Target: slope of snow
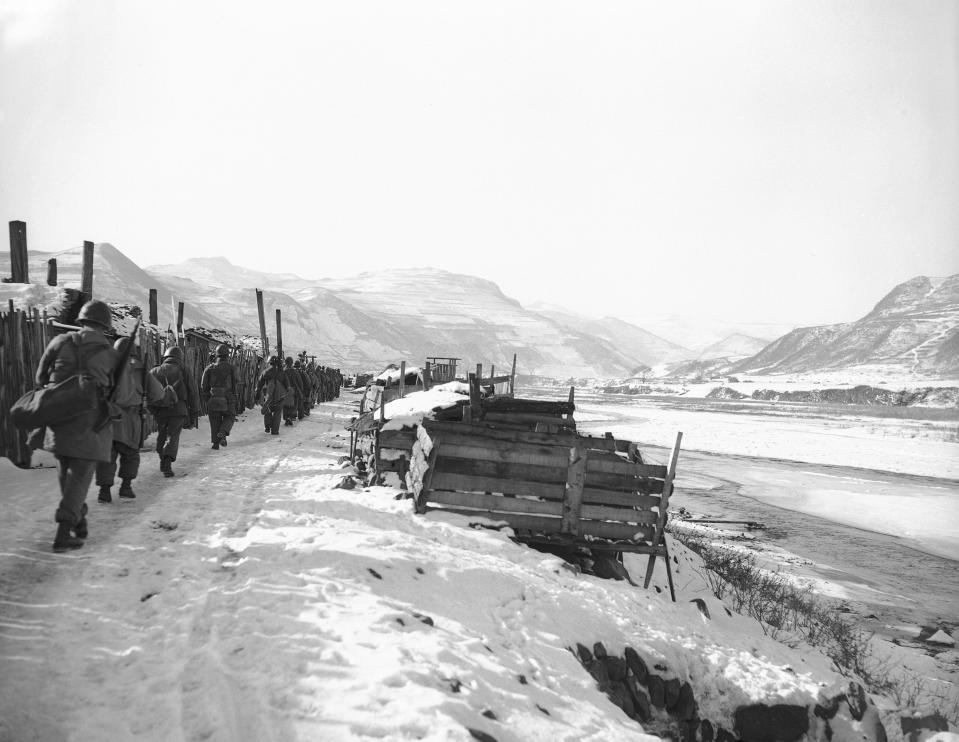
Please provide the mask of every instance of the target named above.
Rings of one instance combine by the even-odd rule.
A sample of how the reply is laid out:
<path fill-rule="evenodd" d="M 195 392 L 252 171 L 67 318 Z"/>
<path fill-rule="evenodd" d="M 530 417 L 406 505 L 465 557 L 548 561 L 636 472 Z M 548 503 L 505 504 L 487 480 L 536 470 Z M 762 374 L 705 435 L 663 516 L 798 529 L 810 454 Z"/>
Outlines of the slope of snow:
<path fill-rule="evenodd" d="M 60 556 L 50 552 L 57 487 L 53 469 L 15 470 L 4 461 L 0 539 L 4 553 L 0 578 L 0 739 L 153 740 L 470 740 L 472 728 L 503 742 L 651 739 L 609 701 L 567 648 L 601 641 L 616 655 L 628 645 L 694 687 L 701 714 L 731 727 L 732 709 L 754 700 L 806 703 L 844 683 L 818 653 L 789 649 L 765 637 L 752 620 L 728 615 L 706 592 L 691 555 L 674 544 L 679 602 L 669 602 L 660 564 L 653 591 L 573 573 L 560 559 L 513 543 L 504 531 L 470 528 L 468 518 L 439 514 L 418 517 L 402 494 L 392 488 L 338 489 L 351 470 L 340 463 L 351 406 L 331 402 L 279 437 L 264 435 L 256 414 L 238 423 L 227 450 L 210 451 L 204 431 L 187 431 L 172 481 L 160 478 L 154 456 L 145 452 L 135 500 L 105 506 L 90 502 L 90 536 L 84 549 Z M 709 621 L 689 600 L 700 596 L 711 608 Z M 628 557 L 627 564 L 636 575 L 645 562 Z"/>

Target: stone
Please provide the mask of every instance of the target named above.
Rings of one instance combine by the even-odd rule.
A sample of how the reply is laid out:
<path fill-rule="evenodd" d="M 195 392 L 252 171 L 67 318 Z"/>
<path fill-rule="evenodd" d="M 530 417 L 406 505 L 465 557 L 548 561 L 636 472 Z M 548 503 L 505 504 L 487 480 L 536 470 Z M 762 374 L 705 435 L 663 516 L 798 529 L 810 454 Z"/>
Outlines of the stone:
<path fill-rule="evenodd" d="M 651 674 L 648 679 L 647 685 L 651 702 L 655 707 L 661 709 L 665 707 L 665 684 L 662 678 L 656 675 Z"/>
<path fill-rule="evenodd" d="M 577 642 L 576 649 L 576 653 L 581 663 L 585 665 L 593 660 L 592 654 L 588 648 L 581 644 Z"/>
<path fill-rule="evenodd" d="M 608 696 L 613 703 L 620 708 L 631 718 L 635 718 L 636 714 L 635 708 L 630 693 L 624 684 L 620 683 L 613 683 L 608 692 Z"/>
<path fill-rule="evenodd" d="M 678 701 L 673 710 L 674 715 L 680 719 L 686 721 L 690 721 L 696 716 L 697 706 L 691 685 L 687 682 L 684 682 L 681 687 Z"/>
<path fill-rule="evenodd" d="M 626 647 L 624 654 L 627 665 L 639 683 L 646 684 L 648 676 L 648 669 L 645 663 L 635 650 L 631 647 Z"/>
<path fill-rule="evenodd" d="M 850 682 L 848 690 L 846 694 L 846 701 L 850 712 L 854 720 L 860 721 L 868 708 L 869 702 L 863 687 L 859 683 Z"/>
<path fill-rule="evenodd" d="M 810 725 L 807 709 L 803 706 L 784 704 L 777 704 L 770 706 L 763 704 L 755 704 L 741 707 L 734 712 L 734 732 L 744 742 L 793 742 L 800 739 L 808 730 Z"/>
<path fill-rule="evenodd" d="M 932 714 L 923 716 L 902 717 L 900 720 L 901 729 L 907 742 L 918 742 L 925 738 L 927 732 L 949 731 L 948 721 L 942 716 L 937 711 Z"/>
<path fill-rule="evenodd" d="M 489 734 L 480 730 L 475 729 L 467 727 L 467 730 L 474 739 L 479 740 L 479 742 L 497 742 L 496 738 Z"/>
<path fill-rule="evenodd" d="M 945 646 L 955 646 L 955 639 L 943 630 L 940 630 L 925 640 L 927 643 Z"/>
<path fill-rule="evenodd" d="M 845 694 L 838 694 L 822 703 L 818 703 L 814 708 L 814 714 L 818 717 L 827 720 L 834 718 L 839 708 L 841 702 L 845 700 Z"/>
<path fill-rule="evenodd" d="M 681 682 L 676 678 L 671 678 L 665 681 L 664 696 L 664 702 L 666 710 L 672 712 L 675 708 L 679 700 L 681 688 Z"/>
<path fill-rule="evenodd" d="M 597 660 L 595 660 L 586 665 L 586 669 L 597 682 L 601 689 L 605 690 L 606 686 L 608 686 L 610 679 L 604 663 Z"/>
<path fill-rule="evenodd" d="M 628 667 L 625 660 L 616 657 L 608 656 L 603 661 L 609 677 L 613 681 L 621 681 L 625 680 L 628 671 Z"/>
<path fill-rule="evenodd" d="M 692 602 L 706 619 L 712 619 L 706 603 L 702 598 L 694 598 L 689 602 Z"/>
<path fill-rule="evenodd" d="M 627 676 L 626 685 L 629 690 L 633 700 L 635 714 L 635 718 L 642 722 L 646 722 L 650 720 L 652 716 L 652 710 L 650 700 L 646 693 L 633 676 Z"/>
<path fill-rule="evenodd" d="M 603 660 L 607 658 L 608 654 L 604 646 L 601 642 L 596 642 L 593 647 L 593 654 L 596 659 Z"/>

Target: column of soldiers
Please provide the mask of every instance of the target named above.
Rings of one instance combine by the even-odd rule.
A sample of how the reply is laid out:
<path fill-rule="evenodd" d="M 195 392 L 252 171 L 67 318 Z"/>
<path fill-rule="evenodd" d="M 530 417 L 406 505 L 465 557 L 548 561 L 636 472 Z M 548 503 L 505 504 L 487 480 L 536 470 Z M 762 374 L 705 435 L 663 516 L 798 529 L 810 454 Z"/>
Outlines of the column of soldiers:
<path fill-rule="evenodd" d="M 285 426 L 291 426 L 310 414 L 310 410 L 318 403 L 329 401 L 338 397 L 343 378 L 339 370 L 316 365 L 303 351 L 296 360 L 289 356 L 281 360 L 281 356 L 270 356 L 267 369 L 259 376 L 255 392 L 256 399 L 261 400 L 261 412 L 264 418 L 264 432 L 279 436 L 280 419 Z"/>
<path fill-rule="evenodd" d="M 87 301 L 77 317 L 81 330 L 58 335 L 46 347 L 34 377 L 38 388 L 82 374 L 96 387 L 97 409 L 50 424 L 44 448 L 56 456 L 61 498 L 54 516 L 58 527 L 52 549 L 57 552 L 81 548 L 88 534 L 86 495 L 95 476 L 99 503 L 112 503 L 112 487 L 119 476 L 118 498 L 135 499 L 132 484 L 140 470 L 140 450 L 146 434 L 146 409 L 153 413 L 157 428 L 156 450 L 164 477 L 174 477 L 172 465 L 177 459 L 181 431 L 195 427 L 200 408 L 190 372 L 185 366 L 182 348 L 167 347 L 160 364 L 148 370 L 126 336 L 111 343 L 107 337 L 113 333 L 111 310 L 103 301 Z M 257 381 L 256 399 L 260 401 L 266 431 L 278 436 L 280 419 L 302 420 L 317 403 L 337 398 L 342 380 L 341 372 L 306 362 L 305 351 L 297 362 L 287 357 L 285 367 L 275 355 Z M 241 404 L 234 365 L 229 361 L 230 347 L 220 344 L 200 377 L 200 394 L 208 410 L 212 450 L 224 448 Z"/>

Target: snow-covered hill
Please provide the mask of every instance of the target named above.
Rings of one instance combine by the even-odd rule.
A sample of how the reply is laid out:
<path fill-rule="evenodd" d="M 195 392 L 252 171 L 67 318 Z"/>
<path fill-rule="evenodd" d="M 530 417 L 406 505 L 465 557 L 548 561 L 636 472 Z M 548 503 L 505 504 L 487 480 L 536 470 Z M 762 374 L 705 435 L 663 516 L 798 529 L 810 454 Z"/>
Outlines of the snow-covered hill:
<path fill-rule="evenodd" d="M 944 278 L 916 277 L 897 286 L 864 317 L 855 322 L 797 329 L 777 340 L 755 355 L 737 364 L 733 371 L 745 373 L 790 373 L 869 366 L 882 366 L 892 371 L 905 371 L 918 375 L 947 375 L 959 372 L 959 274 Z"/>
<path fill-rule="evenodd" d="M 736 360 L 752 356 L 760 351 L 768 345 L 770 341 L 739 333 L 734 333 L 708 346 L 700 352 L 698 358 L 702 360 L 724 358 Z"/>

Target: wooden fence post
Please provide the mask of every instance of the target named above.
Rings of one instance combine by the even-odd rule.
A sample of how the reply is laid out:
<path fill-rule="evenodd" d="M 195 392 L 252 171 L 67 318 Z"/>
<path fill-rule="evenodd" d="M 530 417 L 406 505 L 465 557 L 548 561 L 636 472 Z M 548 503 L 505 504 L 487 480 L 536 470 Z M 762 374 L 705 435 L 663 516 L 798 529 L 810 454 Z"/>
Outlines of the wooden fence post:
<path fill-rule="evenodd" d="M 281 309 L 276 309 L 276 322 L 277 344 L 277 354 L 282 362 L 284 358 L 283 347 L 282 332 Z"/>
<path fill-rule="evenodd" d="M 26 224 L 22 221 L 9 221 L 11 264 L 11 279 L 13 283 L 29 283 L 28 270 Z"/>
<path fill-rule="evenodd" d="M 56 287 L 58 278 L 57 271 L 57 262 L 56 258 L 52 258 L 47 261 L 47 285 Z"/>
<path fill-rule="evenodd" d="M 405 360 L 401 362 L 400 368 L 399 391 L 399 397 L 401 398 L 405 397 L 405 386 L 406 364 Z"/>
<path fill-rule="evenodd" d="M 157 289 L 151 288 L 149 291 L 149 297 L 148 301 L 149 305 L 149 313 L 148 317 L 149 323 L 155 327 L 158 327 L 158 306 Z"/>
<path fill-rule="evenodd" d="M 183 330 L 184 302 L 178 302 L 176 322 L 177 330 L 177 337 L 181 345 L 184 345 Z"/>
<path fill-rule="evenodd" d="M 94 252 L 94 243 L 91 241 L 84 241 L 83 246 L 83 250 L 81 272 L 81 291 L 84 295 L 84 299 L 88 301 L 93 298 L 93 274 Z"/>
<path fill-rule="evenodd" d="M 431 384 L 431 365 L 430 361 L 426 361 L 424 369 L 423 377 L 424 387 L 424 391 L 429 391 Z"/>
<path fill-rule="evenodd" d="M 265 318 L 263 300 L 263 291 L 255 288 L 260 333 L 261 337 L 261 347 L 264 360 L 268 359 L 269 353 L 269 347 L 268 338 L 266 330 Z"/>
<path fill-rule="evenodd" d="M 513 355 L 512 368 L 510 376 L 509 389 L 509 393 L 511 397 L 515 396 L 515 384 L 516 362 L 517 357 L 515 353 Z"/>

